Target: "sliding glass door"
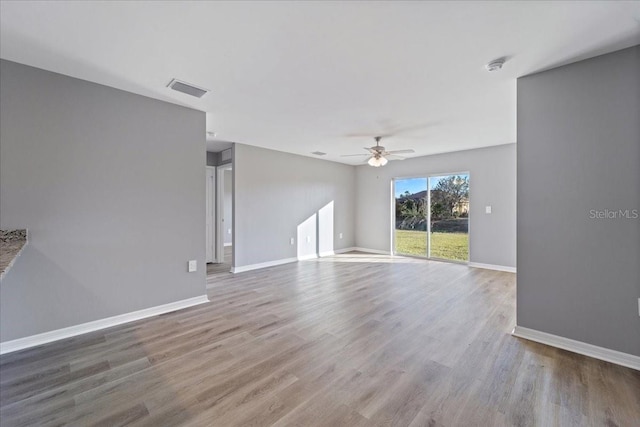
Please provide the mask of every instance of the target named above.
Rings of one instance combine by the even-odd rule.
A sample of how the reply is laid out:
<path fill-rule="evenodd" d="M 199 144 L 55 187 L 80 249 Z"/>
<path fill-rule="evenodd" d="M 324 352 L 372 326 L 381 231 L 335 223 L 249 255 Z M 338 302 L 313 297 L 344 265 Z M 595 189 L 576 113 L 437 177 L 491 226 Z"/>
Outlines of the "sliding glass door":
<path fill-rule="evenodd" d="M 463 262 L 467 262 L 469 258 L 469 174 L 453 174 L 449 175 L 429 176 L 430 219 L 429 226 L 430 230 L 429 235 L 429 258 Z"/>
<path fill-rule="evenodd" d="M 467 262 L 469 258 L 469 173 L 454 174 L 408 178 L 397 178 L 393 180 L 394 212 L 393 236 L 394 254 L 407 255 L 461 262 Z"/>
<path fill-rule="evenodd" d="M 394 252 L 398 254 L 427 257 L 428 255 L 428 192 L 427 177 L 423 178 L 395 179 L 394 184 L 395 213 L 394 246 Z"/>

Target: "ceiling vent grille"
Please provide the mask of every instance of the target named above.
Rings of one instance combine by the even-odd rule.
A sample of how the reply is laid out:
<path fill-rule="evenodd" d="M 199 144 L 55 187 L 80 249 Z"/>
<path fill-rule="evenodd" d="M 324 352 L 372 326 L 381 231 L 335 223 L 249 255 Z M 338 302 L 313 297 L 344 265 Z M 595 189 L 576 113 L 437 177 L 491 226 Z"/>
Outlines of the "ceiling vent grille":
<path fill-rule="evenodd" d="M 207 89 L 202 88 L 194 85 L 174 78 L 167 86 L 172 89 L 198 98 L 201 98 L 210 91 Z"/>
<path fill-rule="evenodd" d="M 317 156 L 322 156 L 326 155 L 326 153 L 318 151 L 313 152 L 310 154 L 313 154 Z"/>

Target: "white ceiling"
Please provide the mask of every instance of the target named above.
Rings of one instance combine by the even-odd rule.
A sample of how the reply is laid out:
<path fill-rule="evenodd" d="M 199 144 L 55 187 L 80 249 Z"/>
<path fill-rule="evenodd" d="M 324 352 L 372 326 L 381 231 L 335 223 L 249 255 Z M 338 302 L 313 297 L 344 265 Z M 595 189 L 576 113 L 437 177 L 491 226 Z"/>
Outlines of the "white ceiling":
<path fill-rule="evenodd" d="M 140 2 L 16 2 L 2 1 L 0 8 L 0 57 L 208 112 L 207 129 L 217 133 L 216 139 L 239 142 L 309 156 L 312 151 L 326 151 L 325 159 L 355 164 L 367 159 L 339 156 L 363 152 L 362 147 L 373 145 L 373 138 L 348 135 L 386 133 L 399 128 L 407 130 L 383 141 L 388 150 L 414 148 L 416 156 L 514 142 L 516 138 L 516 77 L 640 43 L 640 2 L 534 2 L 416 2 L 265 2 Z M 173 77 L 213 90 L 201 100 L 165 88 Z M 486 73 L 484 64 L 503 55 L 509 58 L 502 72 Z"/>

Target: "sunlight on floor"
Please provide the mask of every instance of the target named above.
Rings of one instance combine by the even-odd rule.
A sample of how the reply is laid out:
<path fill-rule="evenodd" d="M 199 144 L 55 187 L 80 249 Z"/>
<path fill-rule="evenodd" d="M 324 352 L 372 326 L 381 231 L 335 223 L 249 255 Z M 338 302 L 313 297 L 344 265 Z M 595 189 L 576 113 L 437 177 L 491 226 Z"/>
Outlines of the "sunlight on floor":
<path fill-rule="evenodd" d="M 424 259 L 392 255 L 374 254 L 359 252 L 351 252 L 343 254 L 338 254 L 328 257 L 323 257 L 312 261 L 322 262 L 347 263 L 372 263 L 370 262 L 379 263 L 423 263 L 428 260 Z"/>

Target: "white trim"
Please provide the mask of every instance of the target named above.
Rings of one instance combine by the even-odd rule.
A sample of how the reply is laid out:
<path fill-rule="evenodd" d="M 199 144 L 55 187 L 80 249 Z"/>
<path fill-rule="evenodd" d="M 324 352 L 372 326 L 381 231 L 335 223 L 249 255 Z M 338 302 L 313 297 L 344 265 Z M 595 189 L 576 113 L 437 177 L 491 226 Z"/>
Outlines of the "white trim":
<path fill-rule="evenodd" d="M 336 249 L 332 251 L 328 251 L 320 253 L 318 257 L 327 257 L 350 252 L 355 251 L 358 249 L 353 247 L 348 247 L 346 248 L 340 249 Z"/>
<path fill-rule="evenodd" d="M 354 251 L 357 249 L 353 247 L 346 247 L 348 248 L 338 249 L 337 249 L 333 251 L 333 255 L 341 254 Z"/>
<path fill-rule="evenodd" d="M 233 243 L 229 242 L 227 243 L 226 241 L 224 244 L 224 247 L 228 247 L 233 245 Z"/>
<path fill-rule="evenodd" d="M 391 220 L 389 225 L 390 227 L 390 242 L 389 240 L 390 248 L 390 254 L 394 254 L 396 249 L 396 244 L 395 246 L 396 238 L 396 200 L 395 196 L 396 180 L 397 178 L 392 177 L 390 184 L 390 198 L 389 202 L 390 216 Z"/>
<path fill-rule="evenodd" d="M 516 267 L 503 266 L 499 265 L 488 264 L 472 262 L 468 262 L 468 266 L 474 268 L 479 268 L 507 272 L 516 273 L 517 271 Z"/>
<path fill-rule="evenodd" d="M 569 351 L 634 369 L 640 371 L 640 357 L 633 355 L 602 347 L 539 331 L 519 326 L 515 326 L 512 335 L 521 338 L 537 342 Z"/>
<path fill-rule="evenodd" d="M 319 256 L 315 254 L 306 255 L 299 258 L 290 258 L 282 259 L 260 263 L 236 267 L 232 267 L 231 270 L 232 273 L 238 273 L 264 268 L 286 264 L 295 262 L 303 260 L 316 259 L 320 257 L 330 256 L 334 255 L 353 251 L 357 250 L 364 251 L 370 251 L 353 247 L 347 247 L 349 248 L 339 249 L 332 251 L 323 252 Z"/>
<path fill-rule="evenodd" d="M 210 227 L 207 231 L 206 242 L 206 262 L 218 262 L 216 250 L 217 243 L 216 236 L 217 232 L 216 205 L 216 197 L 217 187 L 216 180 L 217 178 L 216 167 L 210 166 L 206 166 L 206 212 L 207 216 L 206 221 L 210 221 Z"/>
<path fill-rule="evenodd" d="M 289 258 L 271 261 L 260 263 L 248 265 L 232 267 L 231 270 L 232 273 L 239 273 L 253 270 L 275 266 L 295 262 L 299 261 L 297 257 Z"/>
<path fill-rule="evenodd" d="M 332 251 L 323 252 L 319 256 L 315 254 L 306 255 L 299 258 L 296 257 L 277 260 L 231 268 L 231 273 L 239 273 L 248 271 L 291 263 L 304 260 L 315 259 L 322 257 L 335 255 L 350 252 L 357 251 L 371 253 L 375 254 L 390 255 L 390 252 L 356 247 L 346 247 L 348 248 L 339 249 Z"/>
<path fill-rule="evenodd" d="M 195 297 L 136 311 L 68 327 L 26 337 L 0 343 L 0 354 L 8 353 L 44 344 L 111 327 L 154 316 L 182 309 L 209 302 L 207 295 Z"/>
<path fill-rule="evenodd" d="M 216 211 L 216 231 L 215 256 L 218 263 L 225 263 L 224 248 L 225 224 L 224 221 L 224 172 L 227 170 L 233 170 L 232 163 L 217 166 L 216 185 L 216 195 L 215 199 Z M 232 186 L 232 218 L 233 216 L 233 194 L 236 188 Z M 232 219 L 232 229 L 233 227 L 233 217 Z"/>
<path fill-rule="evenodd" d="M 374 254 L 391 255 L 392 255 L 389 251 L 385 251 L 373 249 L 364 248 L 360 247 L 354 247 L 350 249 L 353 251 L 365 252 Z"/>

